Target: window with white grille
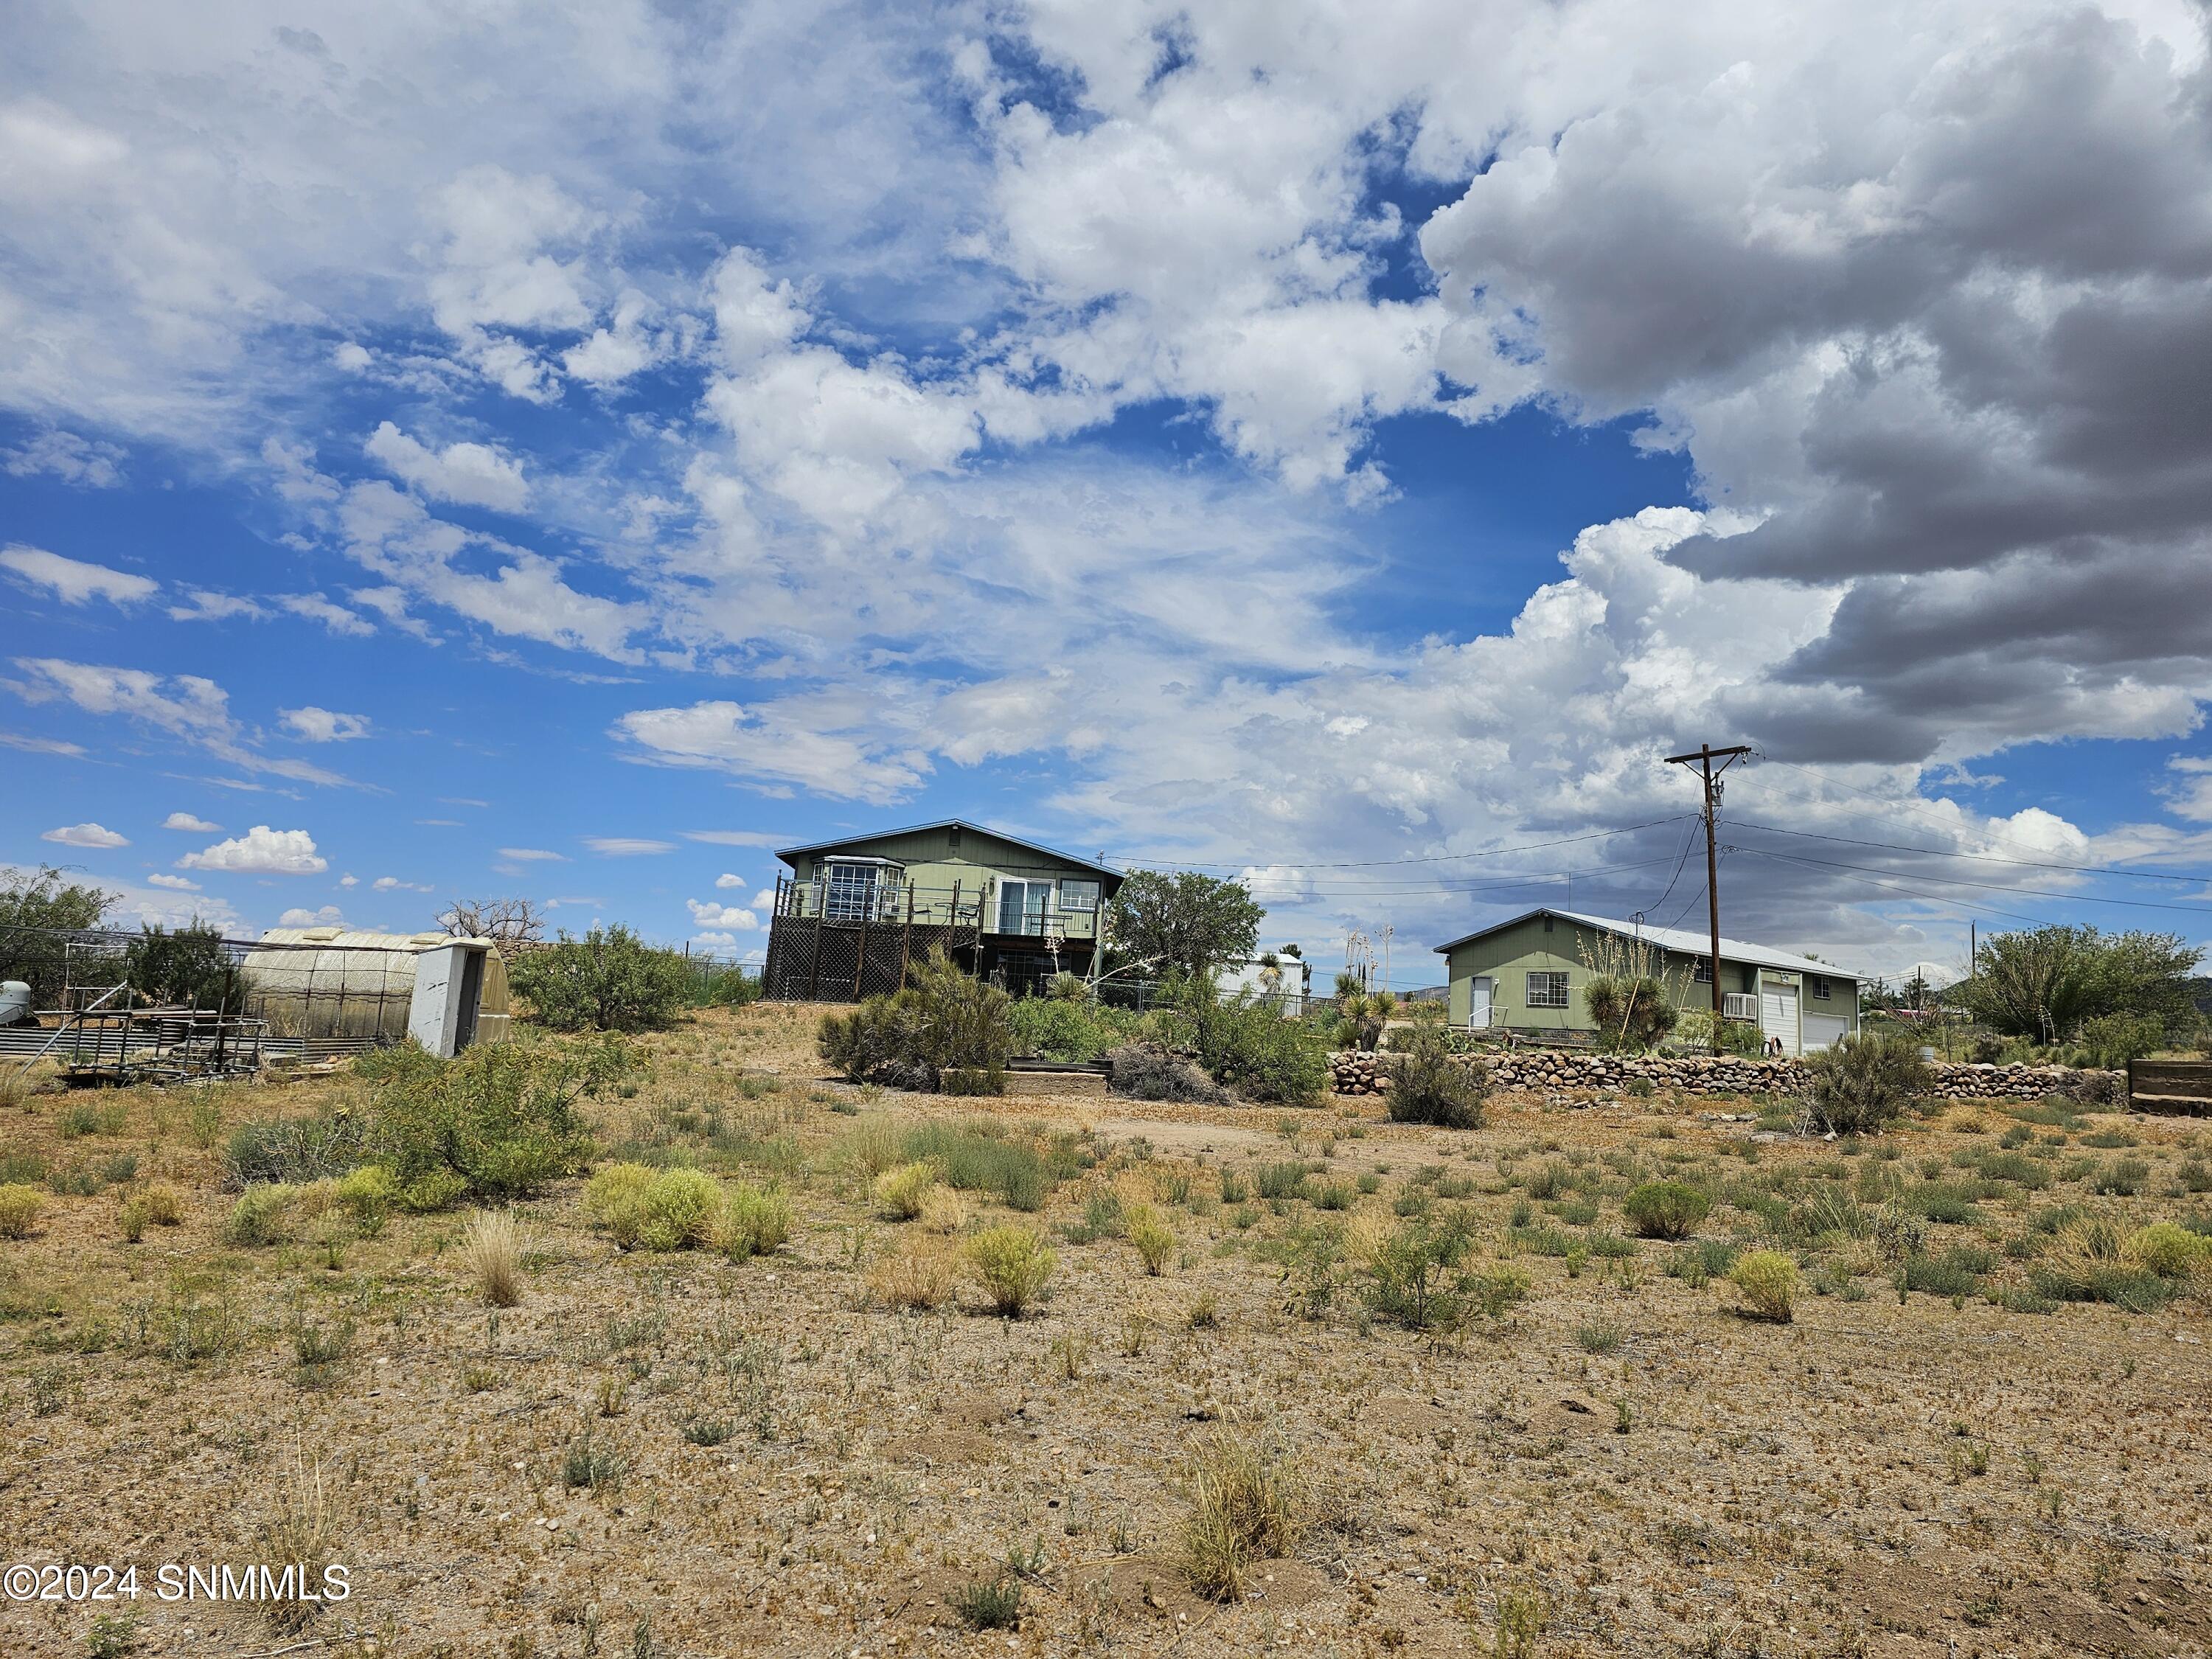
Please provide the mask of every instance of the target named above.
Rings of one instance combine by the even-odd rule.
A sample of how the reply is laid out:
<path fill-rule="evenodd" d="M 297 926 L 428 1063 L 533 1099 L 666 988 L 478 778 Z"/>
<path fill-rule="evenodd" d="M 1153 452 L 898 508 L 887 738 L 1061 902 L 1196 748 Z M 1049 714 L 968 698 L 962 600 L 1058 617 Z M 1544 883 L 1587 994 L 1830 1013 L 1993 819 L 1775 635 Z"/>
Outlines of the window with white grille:
<path fill-rule="evenodd" d="M 1569 1006 L 1568 975 L 1563 971 L 1529 971 L 1527 975 L 1527 1006 L 1532 1008 L 1565 1008 Z"/>

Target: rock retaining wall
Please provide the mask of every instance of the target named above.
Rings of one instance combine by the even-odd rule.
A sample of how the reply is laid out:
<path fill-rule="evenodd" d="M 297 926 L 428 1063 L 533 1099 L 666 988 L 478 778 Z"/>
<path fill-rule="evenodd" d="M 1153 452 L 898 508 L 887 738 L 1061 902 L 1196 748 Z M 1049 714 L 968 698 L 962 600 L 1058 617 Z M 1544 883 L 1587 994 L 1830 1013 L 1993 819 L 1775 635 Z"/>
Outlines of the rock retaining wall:
<path fill-rule="evenodd" d="M 1798 1060 L 1719 1056 L 1679 1057 L 1620 1056 L 1537 1049 L 1520 1049 L 1485 1055 L 1494 1086 L 1541 1091 L 1620 1091 L 1633 1079 L 1646 1079 L 1657 1088 L 1694 1095 L 1787 1094 L 1804 1087 L 1806 1068 Z M 2056 1092 L 2087 1100 L 2124 1102 L 2125 1073 L 2051 1066 L 1937 1063 L 1932 1066 L 1935 1096 L 1952 1099 L 2037 1099 Z M 1388 1087 L 1388 1056 L 1346 1050 L 1330 1056 L 1330 1066 L 1336 1092 L 1354 1095 L 1372 1094 Z"/>

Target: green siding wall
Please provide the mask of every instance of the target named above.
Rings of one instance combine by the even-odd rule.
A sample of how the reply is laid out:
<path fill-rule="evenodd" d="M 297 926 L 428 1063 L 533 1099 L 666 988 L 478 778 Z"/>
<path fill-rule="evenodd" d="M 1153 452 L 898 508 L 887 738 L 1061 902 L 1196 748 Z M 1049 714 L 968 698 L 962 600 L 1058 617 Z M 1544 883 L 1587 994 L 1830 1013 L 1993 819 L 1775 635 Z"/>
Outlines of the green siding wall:
<path fill-rule="evenodd" d="M 1595 930 L 1562 918 L 1551 918 L 1551 931 L 1545 931 L 1546 918 L 1534 917 L 1453 949 L 1447 956 L 1451 1023 L 1464 1025 L 1470 1015 L 1473 979 L 1484 974 L 1493 978 L 1493 1022 L 1519 1030 L 1587 1031 L 1592 1029 L 1582 993 L 1593 976 L 1583 957 L 1595 938 Z M 1662 981 L 1680 1008 L 1710 1009 L 1712 988 L 1692 976 L 1703 957 L 1662 951 Z M 1839 973 L 1829 977 L 1831 996 L 1824 1000 L 1813 996 L 1808 985 L 1801 996 L 1801 1013 L 1843 1015 L 1856 1020 L 1856 981 Z M 1531 1007 L 1527 1001 L 1527 976 L 1530 972 L 1563 972 L 1567 975 L 1568 1007 Z M 1759 969 L 1723 957 L 1720 986 L 1723 994 L 1758 992 Z M 1795 982 L 1798 975 L 1778 975 Z"/>

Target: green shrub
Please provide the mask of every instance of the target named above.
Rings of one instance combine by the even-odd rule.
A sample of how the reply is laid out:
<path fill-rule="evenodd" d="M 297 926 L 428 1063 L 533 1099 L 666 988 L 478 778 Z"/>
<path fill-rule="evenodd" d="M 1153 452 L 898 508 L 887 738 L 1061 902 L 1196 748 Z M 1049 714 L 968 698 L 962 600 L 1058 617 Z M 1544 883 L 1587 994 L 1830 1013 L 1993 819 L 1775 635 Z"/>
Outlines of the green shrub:
<path fill-rule="evenodd" d="M 1014 1041 L 1009 1000 L 1004 992 L 967 974 L 939 947 L 925 961 L 909 965 L 908 983 L 890 997 L 871 997 L 845 1014 L 824 1014 L 817 1035 L 817 1052 L 851 1080 L 933 1091 L 999 1095 Z M 948 1088 L 946 1073 L 956 1074 Z"/>
<path fill-rule="evenodd" d="M 1391 1121 L 1431 1124 L 1454 1129 L 1474 1129 L 1482 1127 L 1488 1086 L 1487 1067 L 1480 1058 L 1455 1058 L 1443 1023 L 1428 1018 L 1401 1036 L 1386 1098 L 1387 1113 Z"/>
<path fill-rule="evenodd" d="M 2130 1062 L 2152 1054 L 2166 1045 L 2166 1023 L 2158 1018 L 2114 1012 L 2092 1018 L 2083 1023 L 2075 1039 L 2081 1060 L 2092 1066 L 2116 1070 L 2125 1068 Z"/>
<path fill-rule="evenodd" d="M 1807 1103 L 1820 1127 L 1840 1134 L 1875 1130 L 1900 1116 L 1911 1101 L 1930 1087 L 1930 1073 L 1920 1054 L 1917 1035 L 1906 1031 L 1860 1032 L 1805 1057 L 1808 1080 Z"/>
<path fill-rule="evenodd" d="M 125 947 L 125 976 L 140 1000 L 177 1005 L 196 1004 L 204 1008 L 228 1007 L 235 1012 L 240 991 L 239 970 L 232 962 L 218 929 L 197 921 L 171 932 L 157 923 L 143 923 L 141 933 Z"/>
<path fill-rule="evenodd" d="M 238 1198 L 224 1225 L 222 1236 L 227 1243 L 246 1246 L 265 1246 L 284 1242 L 291 1237 L 294 1204 L 301 1189 L 289 1183 L 257 1183 L 248 1186 Z"/>
<path fill-rule="evenodd" d="M 2126 1258 L 2160 1277 L 2177 1279 L 2187 1277 L 2198 1262 L 2212 1254 L 2212 1242 L 2172 1222 L 2158 1222 L 2140 1229 L 2128 1239 L 2123 1249 Z"/>
<path fill-rule="evenodd" d="M 1054 1254 L 1037 1235 L 1022 1227 L 1002 1225 L 984 1230 L 969 1239 L 965 1252 L 973 1275 L 990 1299 L 995 1312 L 1016 1318 L 1031 1304 L 1048 1281 L 1054 1265 Z"/>
<path fill-rule="evenodd" d="M 1174 1233 L 1151 1205 L 1142 1205 L 1131 1211 L 1127 1221 L 1127 1237 L 1138 1252 L 1149 1275 L 1160 1276 L 1176 1246 Z"/>
<path fill-rule="evenodd" d="M 388 1168 L 373 1164 L 352 1170 L 337 1180 L 334 1190 L 335 1200 L 349 1212 L 365 1231 L 380 1225 L 399 1197 L 398 1185 Z"/>
<path fill-rule="evenodd" d="M 981 1119 L 963 1124 L 936 1122 L 917 1126 L 905 1134 L 900 1151 L 906 1162 L 931 1162 L 945 1184 L 960 1190 L 994 1193 L 1012 1208 L 1030 1212 L 1039 1209 L 1059 1176 L 1044 1157 L 1031 1146 L 1008 1139 L 1005 1127 L 994 1120 Z"/>
<path fill-rule="evenodd" d="M 1528 1280 L 1516 1270 L 1501 1267 L 1479 1273 L 1465 1266 L 1474 1245 L 1475 1221 L 1470 1212 L 1456 1207 L 1438 1217 L 1417 1216 L 1396 1229 L 1376 1250 L 1369 1264 L 1368 1300 L 1374 1312 L 1413 1330 L 1457 1333 L 1477 1316 L 1497 1317 L 1527 1295 Z"/>
<path fill-rule="evenodd" d="M 1905 1290 L 1943 1297 L 1971 1295 L 1979 1289 L 1981 1275 L 1989 1270 L 1990 1260 L 1986 1252 L 1961 1249 L 1945 1252 L 1942 1256 L 1916 1255 L 1908 1258 L 1899 1271 Z"/>
<path fill-rule="evenodd" d="M 35 1188 L 21 1183 L 11 1183 L 0 1188 L 0 1237 L 18 1240 L 28 1237 L 45 1205 L 44 1196 Z"/>
<path fill-rule="evenodd" d="M 953 1611 L 970 1627 L 978 1630 L 1014 1629 L 1018 1621 L 1022 1588 L 1020 1580 L 1010 1573 L 1002 1573 L 962 1586 L 952 1596 Z"/>
<path fill-rule="evenodd" d="M 1794 1297 L 1799 1279 L 1796 1264 L 1788 1255 L 1775 1250 L 1753 1250 L 1737 1257 L 1729 1269 L 1728 1279 L 1742 1297 L 1748 1314 L 1777 1323 L 1790 1323 L 1794 1316 Z"/>
<path fill-rule="evenodd" d="M 1126 1028 L 1134 1022 L 1081 1000 L 1053 996 L 1024 998 L 1011 1004 L 1010 1018 L 1013 1052 L 1056 1061 L 1087 1061 L 1103 1059 L 1124 1036 Z M 1081 980 L 1074 980 L 1079 994 L 1082 989 Z"/>
<path fill-rule="evenodd" d="M 224 1162 L 228 1180 L 239 1185 L 256 1182 L 302 1183 L 342 1174 L 362 1163 L 367 1156 L 367 1122 L 354 1114 L 330 1113 L 305 1118 L 252 1120 L 240 1124 L 231 1133 Z"/>
<path fill-rule="evenodd" d="M 580 940 L 562 933 L 552 945 L 521 955 L 508 969 L 511 990 L 529 1002 L 534 1019 L 554 1030 L 573 1032 L 590 1030 L 634 1032 L 664 1028 L 692 999 L 695 975 L 681 952 L 647 945 L 625 926 L 592 928 Z"/>
<path fill-rule="evenodd" d="M 387 1051 L 373 1074 L 379 1084 L 372 1112 L 369 1149 L 392 1172 L 410 1208 L 429 1207 L 424 1200 L 444 1190 L 447 1202 L 463 1192 L 493 1200 L 528 1196 L 552 1180 L 578 1172 L 590 1158 L 592 1142 L 578 1103 L 627 1075 L 635 1062 L 619 1038 L 557 1039 L 520 1036 L 504 1042 L 476 1045 L 452 1060 L 439 1060 L 414 1048 Z"/>
<path fill-rule="evenodd" d="M 882 1173 L 874 1184 L 874 1197 L 878 1212 L 888 1218 L 897 1221 L 911 1220 L 920 1215 L 929 1192 L 939 1183 L 939 1170 L 933 1162 L 924 1158 Z"/>
<path fill-rule="evenodd" d="M 1248 988 L 1224 1000 L 1207 981 L 1192 978 L 1168 981 L 1162 988 L 1168 1000 L 1164 1021 L 1176 1040 L 1195 1051 L 1200 1066 L 1214 1081 L 1255 1102 L 1309 1104 L 1320 1097 L 1328 1076 L 1325 1048 L 1304 1022 L 1285 1018 L 1279 1003 L 1267 1001 Z"/>
<path fill-rule="evenodd" d="M 738 1261 L 774 1251 L 789 1239 L 793 1225 L 793 1209 L 787 1196 L 780 1190 L 738 1182 L 728 1188 L 714 1226 L 714 1243 L 726 1255 Z"/>
<path fill-rule="evenodd" d="M 1293 1161 L 1265 1163 L 1257 1166 L 1253 1172 L 1255 1188 L 1261 1199 L 1271 1200 L 1306 1197 L 1308 1173 L 1304 1164 Z"/>
<path fill-rule="evenodd" d="M 1623 1214 L 1640 1237 L 1676 1241 L 1689 1237 L 1710 1212 L 1711 1201 L 1703 1192 L 1680 1182 L 1661 1181 L 1644 1183 L 1631 1190 L 1623 1203 Z"/>

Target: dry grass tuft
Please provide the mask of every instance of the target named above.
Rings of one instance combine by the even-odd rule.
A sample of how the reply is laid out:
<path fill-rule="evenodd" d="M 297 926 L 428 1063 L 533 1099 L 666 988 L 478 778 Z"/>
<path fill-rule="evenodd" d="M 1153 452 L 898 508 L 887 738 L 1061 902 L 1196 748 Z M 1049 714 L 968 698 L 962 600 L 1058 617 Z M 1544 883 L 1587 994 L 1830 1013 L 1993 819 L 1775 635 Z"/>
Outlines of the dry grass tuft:
<path fill-rule="evenodd" d="M 483 1300 L 493 1307 L 513 1307 L 521 1300 L 521 1261 L 525 1245 L 524 1232 L 510 1211 L 480 1212 L 469 1222 L 463 1245 L 463 1261 L 473 1276 Z"/>
<path fill-rule="evenodd" d="M 1739 1256 L 1729 1270 L 1729 1279 L 1743 1298 L 1748 1314 L 1776 1323 L 1790 1323 L 1794 1316 L 1794 1296 L 1799 1279 L 1796 1264 L 1788 1255 L 1776 1250 L 1753 1250 Z"/>
<path fill-rule="evenodd" d="M 319 1589 L 325 1572 L 337 1557 L 343 1523 L 336 1499 L 326 1489 L 319 1463 L 312 1465 L 296 1453 L 293 1468 L 280 1479 L 269 1517 L 258 1529 L 265 1559 L 273 1566 L 297 1565 L 302 1569 L 308 1587 Z M 315 1602 L 272 1601 L 266 1606 L 270 1620 L 280 1630 L 296 1632 L 311 1623 L 319 1607 Z"/>
<path fill-rule="evenodd" d="M 44 1207 L 45 1199 L 37 1188 L 24 1183 L 13 1183 L 0 1187 L 0 1237 L 19 1240 L 28 1237 Z"/>
<path fill-rule="evenodd" d="M 949 1237 L 957 1235 L 967 1226 L 970 1213 L 967 1200 L 955 1189 L 940 1186 L 932 1188 L 924 1200 L 920 1214 L 921 1224 L 928 1231 Z"/>
<path fill-rule="evenodd" d="M 1254 1562 L 1288 1554 L 1304 1528 L 1305 1496 L 1279 1458 L 1224 1431 L 1217 1432 L 1197 1448 L 1188 1483 L 1191 1506 L 1182 1532 L 1182 1563 L 1185 1577 L 1197 1593 L 1218 1601 L 1241 1595 L 1248 1570 Z"/>
<path fill-rule="evenodd" d="M 884 1257 L 871 1268 L 866 1280 L 872 1293 L 890 1308 L 903 1310 L 935 1310 L 951 1299 L 958 1279 L 958 1258 L 947 1245 L 919 1241 L 912 1247 Z"/>
<path fill-rule="evenodd" d="M 994 1311 L 1010 1317 L 1018 1317 L 1041 1292 L 1054 1266 L 1055 1255 L 1036 1233 L 1010 1224 L 987 1229 L 968 1241 L 968 1260 L 977 1282 L 990 1297 Z"/>

